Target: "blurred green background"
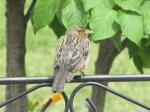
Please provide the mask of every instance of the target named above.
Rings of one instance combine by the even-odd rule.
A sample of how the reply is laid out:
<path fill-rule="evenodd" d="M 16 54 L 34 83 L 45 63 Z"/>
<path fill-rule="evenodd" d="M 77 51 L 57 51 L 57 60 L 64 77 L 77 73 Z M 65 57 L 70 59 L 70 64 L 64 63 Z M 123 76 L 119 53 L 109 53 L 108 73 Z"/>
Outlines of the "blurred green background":
<path fill-rule="evenodd" d="M 58 40 L 52 30 L 51 30 L 47 27 L 41 30 L 35 35 L 34 35 L 32 27 L 30 22 L 29 22 L 26 35 L 26 45 L 27 49 L 26 58 L 26 72 L 27 76 L 51 76 L 49 75 L 53 73 L 53 62 L 55 54 L 55 49 L 57 45 L 60 40 Z M 109 83 L 109 87 L 110 87 L 119 91 L 127 95 L 137 99 L 145 103 L 150 105 L 150 83 L 148 82 L 129 82 L 131 83 L 123 82 L 119 82 L 115 83 Z M 5 29 L 6 30 L 5 26 L 6 22 L 5 13 L 5 0 L 0 0 L 0 77 L 5 77 L 6 73 L 6 33 Z M 109 93 L 107 93 L 107 97 L 106 101 L 105 112 L 134 112 L 138 110 L 142 110 L 142 112 L 144 112 L 144 109 L 126 101 Z M 131 59 L 129 59 L 127 49 L 125 49 L 115 60 L 113 64 L 113 66 L 110 73 L 113 74 L 139 74 L 139 73 L 135 67 Z M 51 89 L 47 88 L 42 88 L 28 95 L 29 101 L 29 112 L 38 112 L 42 105 L 42 102 L 49 98 L 51 94 Z M 75 108 L 76 112 L 86 112 L 87 110 L 84 104 L 84 98 L 89 97 L 90 97 L 89 93 L 90 93 L 91 88 L 85 88 L 76 96 L 75 101 Z M 95 61 L 96 59 L 98 48 L 98 44 L 93 44 L 95 43 L 91 42 L 90 54 L 89 63 L 85 71 L 88 74 L 93 74 L 94 72 Z M 64 103 L 65 102 L 61 101 L 51 106 L 51 111 L 48 108 L 47 112 L 62 112 L 64 107 Z M 65 89 L 68 94 L 69 95 L 74 88 L 74 87 L 78 85 L 79 84 L 66 84 Z M 0 100 L 1 102 L 5 100 L 5 86 L 0 86 Z M 145 69 L 145 73 L 150 73 L 150 69 Z M 4 108 L 0 108 L 0 112 L 4 112 Z M 32 86 L 34 85 L 28 85 L 28 88 Z"/>

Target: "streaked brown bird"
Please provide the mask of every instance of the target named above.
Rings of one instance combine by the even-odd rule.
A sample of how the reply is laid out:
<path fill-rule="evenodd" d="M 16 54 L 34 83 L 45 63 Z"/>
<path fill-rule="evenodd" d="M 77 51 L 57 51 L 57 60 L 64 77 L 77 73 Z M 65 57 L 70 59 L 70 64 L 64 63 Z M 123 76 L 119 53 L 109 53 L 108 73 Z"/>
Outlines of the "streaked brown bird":
<path fill-rule="evenodd" d="M 63 39 L 62 42 L 61 41 L 58 47 L 57 47 L 55 60 L 54 65 L 54 73 L 55 77 L 52 89 L 53 92 L 59 93 L 63 92 L 64 88 L 64 85 L 66 81 L 68 82 L 72 80 L 76 72 L 83 72 L 84 66 L 85 68 L 85 64 L 89 51 L 89 41 L 88 36 L 93 32 L 85 28 L 77 26 L 73 26 L 75 27 L 72 27 L 67 30 Z"/>

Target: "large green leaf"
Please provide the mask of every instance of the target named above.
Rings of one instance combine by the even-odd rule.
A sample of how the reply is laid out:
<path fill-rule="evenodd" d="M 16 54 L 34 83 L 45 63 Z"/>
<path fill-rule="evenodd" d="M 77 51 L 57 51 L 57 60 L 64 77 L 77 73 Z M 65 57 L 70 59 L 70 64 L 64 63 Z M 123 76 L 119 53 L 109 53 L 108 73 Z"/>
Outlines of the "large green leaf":
<path fill-rule="evenodd" d="M 36 32 L 41 28 L 45 27 L 47 25 L 53 20 L 55 13 L 55 12 L 57 8 L 58 0 L 38 0 L 34 8 L 32 18 L 32 22 L 34 30 L 34 32 Z"/>
<path fill-rule="evenodd" d="M 149 53 L 150 45 L 148 49 L 146 49 L 141 50 L 140 55 L 144 65 L 145 66 L 143 67 L 150 68 L 150 51 Z M 147 50 L 147 52 L 145 51 Z"/>
<path fill-rule="evenodd" d="M 142 16 L 139 15 L 134 13 L 126 12 L 121 12 L 118 14 L 118 18 L 117 22 L 120 24 L 123 34 L 132 41 L 136 43 L 137 44 L 139 44 L 141 39 L 142 38 L 144 34 L 143 31 L 144 33 L 143 28 L 143 20 Z"/>
<path fill-rule="evenodd" d="M 139 71 L 140 73 L 144 73 L 143 68 L 144 67 L 143 62 L 140 56 L 138 55 L 136 55 L 133 59 L 133 61 L 136 67 Z"/>
<path fill-rule="evenodd" d="M 56 13 L 57 16 L 60 23 L 61 22 L 62 23 L 61 19 L 62 15 L 62 12 L 63 6 L 66 0 L 59 0 L 59 1 Z"/>
<path fill-rule="evenodd" d="M 127 46 L 129 53 L 130 58 L 133 58 L 133 61 L 138 70 L 142 73 L 143 73 L 143 69 L 144 67 L 146 68 L 150 68 L 150 51 L 149 53 L 150 47 L 150 40 L 146 38 L 143 38 L 141 41 L 141 45 L 140 47 L 136 45 L 136 44 L 131 41 L 128 40 L 126 46 L 127 44 Z"/>
<path fill-rule="evenodd" d="M 142 68 L 145 67 L 146 68 L 150 68 L 150 54 L 149 49 L 150 51 L 150 46 L 149 46 L 145 48 L 141 48 L 138 55 L 137 55 L 133 58 L 134 60 L 134 62 L 139 71 L 142 72 Z M 138 59 L 137 60 L 137 58 L 138 58 Z"/>
<path fill-rule="evenodd" d="M 95 40 L 99 40 L 111 37 L 115 34 L 118 29 L 118 27 L 116 23 L 115 23 L 117 12 L 111 9 L 100 6 L 98 6 L 92 10 L 91 15 L 90 22 L 90 26 L 91 28 L 94 32 L 92 39 Z"/>
<path fill-rule="evenodd" d="M 67 28 L 74 25 L 86 26 L 88 22 L 88 13 L 84 11 L 84 8 L 82 2 L 79 0 L 66 0 L 66 2 L 64 4 L 62 12 L 62 21 L 65 27 Z"/>
<path fill-rule="evenodd" d="M 140 13 L 140 6 L 143 1 L 144 0 L 115 0 L 115 3 L 121 7 L 126 10 L 135 11 L 135 12 Z"/>
<path fill-rule="evenodd" d="M 97 6 L 97 5 L 101 5 L 108 8 L 112 8 L 114 5 L 114 1 L 112 0 L 82 0 L 82 1 L 84 5 L 85 11 L 88 11 L 93 8 Z"/>
<path fill-rule="evenodd" d="M 144 67 L 146 67 L 150 68 L 150 39 L 149 38 L 147 39 L 148 38 L 143 38 L 141 42 L 141 45 L 142 47 L 139 53 L 140 56 L 143 61 Z"/>
<path fill-rule="evenodd" d="M 140 56 L 139 57 L 139 53 L 140 49 L 139 46 L 138 46 L 133 42 L 129 40 L 127 40 L 126 48 L 127 46 L 128 50 L 130 59 L 131 58 L 132 58 L 135 65 L 138 70 L 142 73 L 143 73 L 143 66 L 144 68 L 143 62 Z"/>
<path fill-rule="evenodd" d="M 58 17 L 56 15 L 54 19 L 52 22 L 49 26 L 49 27 L 53 29 L 54 33 L 56 34 L 58 38 L 65 34 L 66 28 L 62 25 L 58 19 Z"/>
<path fill-rule="evenodd" d="M 115 5 L 114 0 L 100 0 L 100 5 L 107 8 L 111 8 Z"/>
<path fill-rule="evenodd" d="M 140 48 L 139 50 L 139 46 L 138 46 L 133 42 L 129 40 L 127 40 L 126 48 L 127 46 L 128 50 L 130 59 L 131 58 L 136 57 L 134 56 L 138 55 Z"/>
<path fill-rule="evenodd" d="M 145 1 L 141 8 L 142 14 L 144 18 L 144 30 L 147 35 L 150 35 L 150 1 L 146 0 L 148 1 Z"/>
<path fill-rule="evenodd" d="M 120 51 L 122 50 L 122 48 L 121 35 L 121 32 L 118 31 L 115 35 L 111 38 L 115 45 L 119 52 Z"/>
<path fill-rule="evenodd" d="M 93 0 L 95 1 L 89 0 L 82 0 L 82 3 L 83 1 L 85 11 L 89 11 L 90 9 L 95 7 L 96 5 L 100 3 L 100 0 Z"/>

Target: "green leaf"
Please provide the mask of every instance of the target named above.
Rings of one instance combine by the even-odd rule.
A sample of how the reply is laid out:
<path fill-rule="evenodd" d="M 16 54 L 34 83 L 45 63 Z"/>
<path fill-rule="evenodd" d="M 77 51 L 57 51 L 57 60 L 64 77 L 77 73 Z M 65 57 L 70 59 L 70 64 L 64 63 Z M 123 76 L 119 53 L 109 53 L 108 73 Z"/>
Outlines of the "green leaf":
<path fill-rule="evenodd" d="M 140 52 L 140 56 L 143 62 L 144 67 L 149 68 L 150 68 L 150 54 L 149 49 L 150 51 L 150 45 L 149 47 L 141 50 Z"/>
<path fill-rule="evenodd" d="M 129 40 L 127 40 L 126 48 L 127 46 L 128 50 L 130 59 L 131 58 L 136 57 L 134 56 L 138 55 L 140 49 L 139 48 L 135 43 Z"/>
<path fill-rule="evenodd" d="M 144 67 L 150 68 L 150 39 L 149 38 L 147 39 L 148 38 L 143 38 L 141 42 L 141 47 L 142 47 L 139 53 L 140 56 L 143 61 Z"/>
<path fill-rule="evenodd" d="M 39 102 L 38 102 L 34 100 L 35 101 L 31 100 L 28 100 L 28 108 L 29 112 L 33 112 L 36 106 L 37 107 L 39 104 Z"/>
<path fill-rule="evenodd" d="M 141 8 L 142 14 L 144 18 L 144 30 L 147 35 L 150 35 L 150 1 L 145 1 Z"/>
<path fill-rule="evenodd" d="M 92 0 L 94 1 L 90 0 L 82 0 L 84 7 L 85 11 L 88 11 L 93 8 L 97 6 L 97 5 L 101 5 L 108 8 L 112 8 L 114 5 L 114 1 L 112 0 Z"/>
<path fill-rule="evenodd" d="M 140 7 L 143 1 L 144 0 L 115 0 L 115 3 L 121 7 L 125 10 L 128 10 L 133 11 L 139 13 L 140 13 Z"/>
<path fill-rule="evenodd" d="M 62 12 L 62 21 L 64 25 L 66 28 L 70 27 L 74 25 L 83 26 L 85 27 L 87 25 L 88 21 L 88 16 L 89 16 L 87 12 L 84 11 L 84 8 L 82 2 L 79 0 L 66 0 L 66 2 L 64 4 Z"/>
<path fill-rule="evenodd" d="M 61 22 L 62 23 L 61 19 L 62 15 L 62 12 L 63 6 L 66 0 L 59 0 L 59 1 L 56 13 L 57 16 L 60 23 Z"/>
<path fill-rule="evenodd" d="M 62 34 L 63 36 L 66 30 L 66 28 L 61 24 L 56 16 L 55 17 L 51 24 L 50 23 L 50 28 L 52 28 L 54 32 L 57 36 L 58 38 L 62 36 Z"/>
<path fill-rule="evenodd" d="M 129 40 L 127 40 L 127 44 L 126 45 L 128 49 L 130 59 L 131 58 L 133 58 L 133 61 L 136 67 L 139 71 L 139 72 L 143 73 L 143 66 L 144 68 L 143 62 L 140 56 L 139 57 L 139 52 L 140 50 L 139 46 L 138 46 L 133 42 Z"/>
<path fill-rule="evenodd" d="M 149 40 L 145 38 L 143 38 L 141 42 L 141 46 L 140 47 L 136 45 L 136 44 L 129 40 L 127 42 L 127 46 L 129 53 L 130 58 L 133 58 L 133 61 L 138 70 L 142 73 L 143 73 L 143 69 L 144 67 L 146 68 L 150 68 L 150 51 L 149 53 L 150 47 L 150 40 Z"/>
<path fill-rule="evenodd" d="M 121 35 L 121 34 L 122 33 L 118 32 L 111 38 L 115 45 L 119 52 L 120 51 L 122 50 L 122 48 Z"/>
<path fill-rule="evenodd" d="M 50 24 L 54 17 L 56 9 L 57 9 L 58 0 L 38 0 L 35 6 L 33 11 L 32 20 L 33 28 L 35 33 L 41 28 L 45 27 L 46 25 Z"/>
<path fill-rule="evenodd" d="M 82 3 L 83 1 L 85 11 L 89 11 L 92 7 L 93 9 L 98 3 L 99 5 L 100 0 L 96 0 L 92 1 L 93 0 L 82 0 Z"/>
<path fill-rule="evenodd" d="M 107 8 L 112 8 L 115 4 L 114 0 L 100 0 L 100 5 Z"/>
<path fill-rule="evenodd" d="M 141 46 L 144 48 L 148 48 L 146 47 L 150 46 L 150 38 L 142 38 L 141 42 Z"/>
<path fill-rule="evenodd" d="M 143 68 L 143 62 L 140 56 L 138 55 L 134 57 L 133 60 L 134 63 L 136 67 L 139 71 L 140 73 L 144 73 Z"/>
<path fill-rule="evenodd" d="M 90 27 L 94 32 L 92 39 L 93 40 L 100 40 L 112 37 L 117 31 L 118 29 L 118 25 L 115 23 L 117 12 L 111 9 L 106 8 L 101 6 L 98 6 L 92 10 L 91 14 L 90 23 Z"/>
<path fill-rule="evenodd" d="M 129 37 L 129 39 L 137 44 L 139 44 L 141 39 L 142 38 L 144 34 L 143 27 L 143 20 L 142 16 L 141 16 L 137 14 L 128 12 L 123 12 L 123 11 L 118 14 L 118 19 L 117 21 L 119 25 L 120 23 L 121 29 L 122 31 L 125 36 L 127 36 L 128 39 Z"/>

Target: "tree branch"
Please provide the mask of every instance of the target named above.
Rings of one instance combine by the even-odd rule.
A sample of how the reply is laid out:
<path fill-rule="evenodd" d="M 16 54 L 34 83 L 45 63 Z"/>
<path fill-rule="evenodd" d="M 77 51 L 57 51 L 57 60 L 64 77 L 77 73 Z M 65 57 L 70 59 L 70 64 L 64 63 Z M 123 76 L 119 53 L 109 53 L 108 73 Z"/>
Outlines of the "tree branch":
<path fill-rule="evenodd" d="M 30 18 L 34 7 L 37 0 L 32 0 L 32 2 L 26 14 L 25 13 L 25 18 L 26 24 L 28 22 Z"/>

